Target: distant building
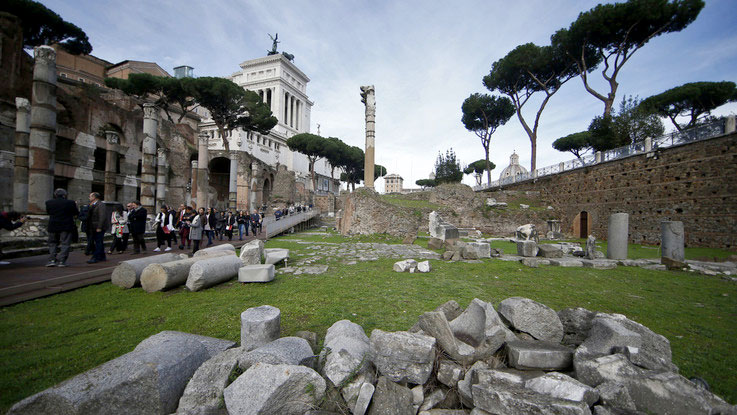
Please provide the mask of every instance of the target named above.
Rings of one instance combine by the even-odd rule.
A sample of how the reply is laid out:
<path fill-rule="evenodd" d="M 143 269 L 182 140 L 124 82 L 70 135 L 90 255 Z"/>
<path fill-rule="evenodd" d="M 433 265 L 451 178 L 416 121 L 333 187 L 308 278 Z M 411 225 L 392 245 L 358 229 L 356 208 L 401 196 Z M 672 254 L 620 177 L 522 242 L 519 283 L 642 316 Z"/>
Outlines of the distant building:
<path fill-rule="evenodd" d="M 153 62 L 148 62 L 129 60 L 125 60 L 107 68 L 107 77 L 115 78 L 128 79 L 128 76 L 133 73 L 147 73 L 155 76 L 166 77 L 170 77 L 172 76 L 157 64 Z"/>
<path fill-rule="evenodd" d="M 74 55 L 67 52 L 62 48 L 57 45 L 52 46 L 56 51 L 57 74 L 59 78 L 95 85 L 100 87 L 104 85 L 104 79 L 107 75 L 105 70 L 113 64 L 109 62 L 91 55 Z"/>
<path fill-rule="evenodd" d="M 515 176 L 528 173 L 527 169 L 519 164 L 519 156 L 514 151 L 510 158 L 510 165 L 502 170 L 500 176 L 500 180 L 508 177 Z"/>
<path fill-rule="evenodd" d="M 403 189 L 403 178 L 397 174 L 391 174 L 384 176 L 385 186 L 385 193 L 402 193 Z"/>
<path fill-rule="evenodd" d="M 192 67 L 184 65 L 173 68 L 174 69 L 174 77 L 178 79 L 185 78 L 193 78 L 194 76 L 194 72 L 193 74 L 194 68 Z"/>

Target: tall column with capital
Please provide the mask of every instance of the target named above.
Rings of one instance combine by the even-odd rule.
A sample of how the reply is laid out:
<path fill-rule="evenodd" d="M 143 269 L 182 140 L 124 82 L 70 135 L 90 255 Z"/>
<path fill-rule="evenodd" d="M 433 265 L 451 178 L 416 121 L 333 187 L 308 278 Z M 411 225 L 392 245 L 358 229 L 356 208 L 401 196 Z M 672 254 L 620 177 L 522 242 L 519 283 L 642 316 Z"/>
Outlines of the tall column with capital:
<path fill-rule="evenodd" d="M 56 123 L 56 90 L 57 86 L 56 53 L 54 49 L 48 46 L 34 47 L 34 63 L 32 93 L 33 100 L 31 110 L 29 146 L 28 203 L 27 209 L 29 213 L 46 214 L 45 201 L 51 197 L 53 192 L 53 179 L 55 163 L 54 155 L 55 149 Z"/>
<path fill-rule="evenodd" d="M 196 198 L 197 190 L 197 180 L 198 160 L 191 160 L 191 173 L 190 188 L 190 192 L 188 204 L 191 203 L 194 208 L 197 208 Z"/>
<path fill-rule="evenodd" d="M 373 85 L 361 87 L 361 93 L 362 101 L 365 105 L 366 133 L 365 153 L 364 176 L 364 183 L 365 187 L 374 189 L 374 161 L 375 133 L 375 89 Z"/>
<path fill-rule="evenodd" d="M 238 152 L 234 151 L 230 151 L 230 162 L 229 185 L 229 208 L 234 211 L 237 207 L 237 182 L 238 160 Z"/>
<path fill-rule="evenodd" d="M 19 97 L 16 100 L 16 119 L 15 142 L 15 162 L 13 184 L 13 210 L 20 212 L 26 212 L 28 204 L 28 164 L 31 104 L 27 99 Z"/>
<path fill-rule="evenodd" d="M 104 200 L 111 201 L 116 200 L 116 172 L 116 154 L 115 149 L 119 142 L 119 137 L 116 131 L 109 130 L 105 131 L 106 143 L 106 159 L 104 177 Z"/>
<path fill-rule="evenodd" d="M 198 207 L 204 207 L 207 209 L 209 205 L 209 196 L 208 192 L 209 182 L 208 166 L 209 160 L 209 152 L 208 148 L 209 136 L 206 132 L 202 132 L 199 134 L 198 155 L 197 189 L 196 194 Z"/>
<path fill-rule="evenodd" d="M 258 163 L 254 161 L 251 165 L 251 179 L 249 201 L 250 208 L 251 210 L 260 208 L 261 203 L 261 191 L 262 189 L 259 182 L 261 177 L 261 172 Z"/>
<path fill-rule="evenodd" d="M 156 142 L 158 123 L 158 109 L 152 104 L 146 103 L 144 106 L 144 115 L 143 132 L 144 136 L 142 150 L 141 195 L 141 203 L 151 218 L 155 215 L 155 192 L 156 170 L 155 166 L 156 150 Z"/>
<path fill-rule="evenodd" d="M 169 167 L 167 162 L 166 151 L 162 148 L 157 149 L 157 169 L 156 192 L 156 204 L 157 212 L 165 204 L 167 187 L 168 169 Z"/>

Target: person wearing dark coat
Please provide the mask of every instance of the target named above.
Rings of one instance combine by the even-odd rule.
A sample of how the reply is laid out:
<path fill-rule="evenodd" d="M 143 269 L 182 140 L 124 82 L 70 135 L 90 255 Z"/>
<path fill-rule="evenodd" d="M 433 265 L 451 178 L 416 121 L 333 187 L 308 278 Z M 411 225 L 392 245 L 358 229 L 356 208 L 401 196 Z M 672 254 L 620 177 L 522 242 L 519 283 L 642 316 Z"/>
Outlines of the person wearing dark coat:
<path fill-rule="evenodd" d="M 87 232 L 92 235 L 95 245 L 94 251 L 90 260 L 87 261 L 88 264 L 93 264 L 99 262 L 106 261 L 103 238 L 106 229 L 109 229 L 109 218 L 102 200 L 101 194 L 97 192 L 93 192 L 89 194 L 90 208 L 87 220 Z"/>
<path fill-rule="evenodd" d="M 137 200 L 133 202 L 129 203 L 128 225 L 134 248 L 132 254 L 139 254 L 141 251 L 146 252 L 146 248 L 144 236 L 146 230 L 147 210 L 141 206 Z"/>
<path fill-rule="evenodd" d="M 56 266 L 61 267 L 67 267 L 66 261 L 69 255 L 70 248 L 76 227 L 74 217 L 79 215 L 79 211 L 75 202 L 67 199 L 67 190 L 59 188 L 54 191 L 53 198 L 46 201 L 46 211 L 49 216 L 48 229 L 49 261 L 46 265 L 48 267 Z M 61 245 L 60 251 L 57 258 L 57 247 Z"/>
<path fill-rule="evenodd" d="M 205 218 L 206 222 L 204 226 L 205 231 L 207 232 L 208 242 L 207 246 L 209 247 L 213 244 L 212 240 L 215 235 L 215 231 L 217 224 L 217 211 L 213 208 L 209 208 L 207 214 Z"/>

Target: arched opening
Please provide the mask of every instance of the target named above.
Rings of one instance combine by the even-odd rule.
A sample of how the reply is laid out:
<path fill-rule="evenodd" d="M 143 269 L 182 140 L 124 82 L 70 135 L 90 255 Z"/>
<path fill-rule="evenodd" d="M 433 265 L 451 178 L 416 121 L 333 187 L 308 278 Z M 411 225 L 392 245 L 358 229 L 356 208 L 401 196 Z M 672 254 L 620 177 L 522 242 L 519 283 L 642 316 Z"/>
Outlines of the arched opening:
<path fill-rule="evenodd" d="M 226 209 L 228 206 L 230 167 L 230 160 L 225 157 L 216 157 L 209 162 L 209 184 L 212 190 L 214 188 L 214 200 L 211 196 L 210 205 L 219 209 Z"/>
<path fill-rule="evenodd" d="M 590 216 L 587 211 L 582 211 L 578 214 L 577 214 L 573 221 L 573 233 L 576 237 L 581 238 L 587 238 L 591 231 L 591 220 Z"/>
<path fill-rule="evenodd" d="M 263 194 L 262 203 L 262 204 L 267 206 L 270 205 L 270 196 L 272 188 L 272 181 L 268 177 L 264 180 L 262 196 Z"/>

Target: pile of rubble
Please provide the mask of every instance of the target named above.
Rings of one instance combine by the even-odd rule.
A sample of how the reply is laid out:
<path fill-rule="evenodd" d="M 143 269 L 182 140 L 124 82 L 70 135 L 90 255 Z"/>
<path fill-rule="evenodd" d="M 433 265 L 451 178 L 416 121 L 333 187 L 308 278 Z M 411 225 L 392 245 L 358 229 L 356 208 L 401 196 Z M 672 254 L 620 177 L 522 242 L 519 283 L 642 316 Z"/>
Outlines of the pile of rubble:
<path fill-rule="evenodd" d="M 391 332 L 375 329 L 368 337 L 361 326 L 347 320 L 336 321 L 327 331 L 322 348 L 316 355 L 317 335 L 300 331 L 297 336 L 280 338 L 280 310 L 270 306 L 252 307 L 241 314 L 241 346 L 236 348 L 233 342 L 176 332 L 162 332 L 145 340 L 129 353 L 17 403 L 8 414 L 172 413 L 183 414 L 372 414 L 442 415 L 529 414 L 735 414 L 737 409 L 708 391 L 706 387 L 682 377 L 672 362 L 669 340 L 620 314 L 595 313 L 582 308 L 556 311 L 527 298 L 514 297 L 503 300 L 496 309 L 492 304 L 475 298 L 464 311 L 454 300 L 422 315 L 410 330 Z"/>

